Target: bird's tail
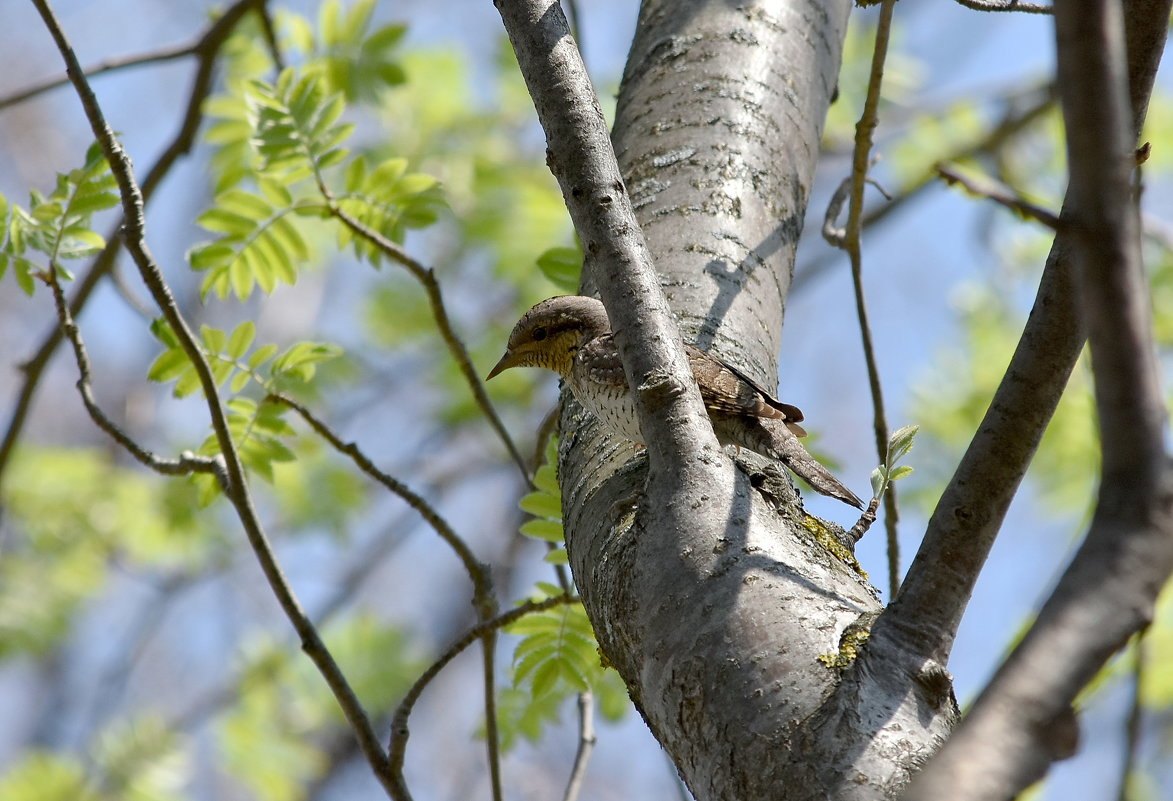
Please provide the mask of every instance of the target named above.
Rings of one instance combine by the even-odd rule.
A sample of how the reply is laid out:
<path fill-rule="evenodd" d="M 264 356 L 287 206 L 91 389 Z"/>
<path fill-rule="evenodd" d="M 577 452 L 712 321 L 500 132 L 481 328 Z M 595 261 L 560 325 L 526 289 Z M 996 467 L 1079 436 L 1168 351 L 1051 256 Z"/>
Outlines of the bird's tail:
<path fill-rule="evenodd" d="M 783 424 L 774 420 L 759 419 L 756 425 L 745 426 L 745 435 L 748 441 L 735 443 L 783 462 L 790 470 L 804 480 L 815 490 L 824 495 L 835 498 L 860 509 L 866 508 L 864 502 L 833 475 L 807 451 L 798 438 Z"/>

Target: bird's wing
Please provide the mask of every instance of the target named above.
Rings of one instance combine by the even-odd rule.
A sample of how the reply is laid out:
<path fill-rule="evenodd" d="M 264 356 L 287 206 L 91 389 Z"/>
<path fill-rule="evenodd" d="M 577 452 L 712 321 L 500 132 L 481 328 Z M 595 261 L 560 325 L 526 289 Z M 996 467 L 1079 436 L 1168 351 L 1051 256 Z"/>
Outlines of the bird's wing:
<path fill-rule="evenodd" d="M 804 419 L 803 413 L 795 406 L 781 402 L 759 384 L 735 368 L 692 345 L 686 344 L 685 348 L 694 377 L 700 388 L 704 404 L 711 410 L 733 414 L 743 414 L 783 421 L 797 436 L 804 436 L 806 432 L 797 423 Z"/>

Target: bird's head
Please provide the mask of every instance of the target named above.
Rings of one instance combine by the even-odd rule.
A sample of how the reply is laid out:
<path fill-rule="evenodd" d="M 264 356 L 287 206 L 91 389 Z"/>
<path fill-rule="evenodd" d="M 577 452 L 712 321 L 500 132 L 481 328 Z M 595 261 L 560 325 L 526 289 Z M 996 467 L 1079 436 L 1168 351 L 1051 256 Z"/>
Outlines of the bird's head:
<path fill-rule="evenodd" d="M 488 375 L 487 380 L 512 367 L 536 366 L 550 369 L 565 377 L 569 375 L 575 355 L 585 342 L 610 332 L 609 320 L 601 302 L 593 298 L 582 296 L 560 296 L 545 300 L 534 306 L 521 317 L 510 335 L 505 353 Z"/>

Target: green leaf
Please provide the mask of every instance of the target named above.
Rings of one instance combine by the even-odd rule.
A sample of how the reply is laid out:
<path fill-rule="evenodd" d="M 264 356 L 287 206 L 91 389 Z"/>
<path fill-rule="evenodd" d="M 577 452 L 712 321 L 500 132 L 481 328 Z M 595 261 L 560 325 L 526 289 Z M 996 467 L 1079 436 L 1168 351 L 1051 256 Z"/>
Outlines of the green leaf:
<path fill-rule="evenodd" d="M 873 497 L 880 497 L 886 486 L 886 474 L 882 467 L 877 467 L 872 472 L 870 476 L 870 481 L 873 494 Z"/>
<path fill-rule="evenodd" d="M 910 466 L 905 465 L 901 466 L 898 466 L 892 469 L 889 475 L 889 481 L 895 481 L 904 477 L 912 473 L 915 469 Z"/>
<path fill-rule="evenodd" d="M 550 551 L 543 557 L 543 561 L 555 565 L 569 565 L 568 552 L 563 548 L 557 548 Z"/>
<path fill-rule="evenodd" d="M 175 379 L 187 370 L 193 369 L 186 353 L 180 349 L 169 349 L 160 354 L 154 361 L 149 369 L 148 376 L 149 380 L 162 383 Z"/>
<path fill-rule="evenodd" d="M 915 437 L 920 428 L 917 424 L 903 427 L 892 433 L 889 439 L 887 465 L 892 466 L 912 449 Z"/>
<path fill-rule="evenodd" d="M 279 348 L 276 344 L 266 344 L 256 349 L 247 362 L 250 369 L 255 370 L 271 358 L 278 352 Z"/>
<path fill-rule="evenodd" d="M 42 751 L 31 751 L 10 767 L 0 781 L 0 797 L 17 801 L 98 801 L 99 796 L 89 788 L 85 770 L 80 762 L 73 758 Z"/>
<path fill-rule="evenodd" d="M 200 326 L 200 332 L 201 340 L 207 350 L 214 353 L 224 351 L 227 341 L 227 337 L 224 331 L 204 324 Z"/>
<path fill-rule="evenodd" d="M 251 345 L 255 337 L 255 324 L 250 320 L 246 320 L 238 325 L 233 331 L 227 342 L 227 351 L 229 355 L 236 359 L 240 359 L 247 351 Z"/>
<path fill-rule="evenodd" d="M 250 381 L 252 377 L 248 372 L 239 372 L 234 377 L 230 386 L 230 391 L 234 394 L 240 393 Z"/>
<path fill-rule="evenodd" d="M 568 292 L 576 292 L 579 286 L 583 255 L 578 248 L 554 247 L 543 252 L 537 259 L 537 264 L 544 276 L 560 290 Z"/>
<path fill-rule="evenodd" d="M 546 492 L 533 492 L 523 496 L 519 504 L 520 508 L 528 513 L 537 517 L 543 517 L 561 519 L 561 499 Z"/>
<path fill-rule="evenodd" d="M 525 522 L 520 528 L 521 533 L 531 537 L 558 544 L 562 543 L 564 539 L 564 532 L 561 522 L 539 518 Z"/>
<path fill-rule="evenodd" d="M 208 272 L 200 289 L 203 298 L 212 292 L 225 298 L 230 290 L 240 299 L 247 299 L 255 285 L 267 293 L 272 292 L 278 282 L 295 284 L 298 266 L 309 258 L 309 250 L 301 233 L 287 218 L 293 207 L 274 207 L 267 198 L 285 200 L 290 198 L 289 193 L 272 181 L 261 181 L 265 197 L 235 187 L 216 197 L 213 207 L 200 216 L 197 222 L 208 230 L 222 235 L 219 239 L 195 247 L 188 255 L 193 269 Z"/>
<path fill-rule="evenodd" d="M 120 201 L 116 183 L 98 147 L 92 146 L 87 150 L 85 166 L 57 175 L 53 191 L 48 195 L 31 189 L 29 208 L 24 209 L 0 197 L 0 278 L 12 265 L 17 283 L 29 295 L 35 288 L 34 276 L 46 269 L 24 255 L 31 250 L 43 254 L 61 279 L 72 280 L 72 274 L 60 261 L 91 257 L 106 247 L 105 239 L 92 229 L 91 217 L 94 213 L 118 205 Z"/>

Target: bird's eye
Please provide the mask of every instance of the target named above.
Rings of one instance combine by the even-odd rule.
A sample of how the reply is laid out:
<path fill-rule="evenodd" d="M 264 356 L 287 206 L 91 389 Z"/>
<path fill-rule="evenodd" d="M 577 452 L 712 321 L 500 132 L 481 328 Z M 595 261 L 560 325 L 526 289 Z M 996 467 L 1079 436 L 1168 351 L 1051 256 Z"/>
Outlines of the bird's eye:
<path fill-rule="evenodd" d="M 532 337 L 534 341 L 541 341 L 547 338 L 548 332 L 547 327 L 539 327 L 533 330 Z"/>

